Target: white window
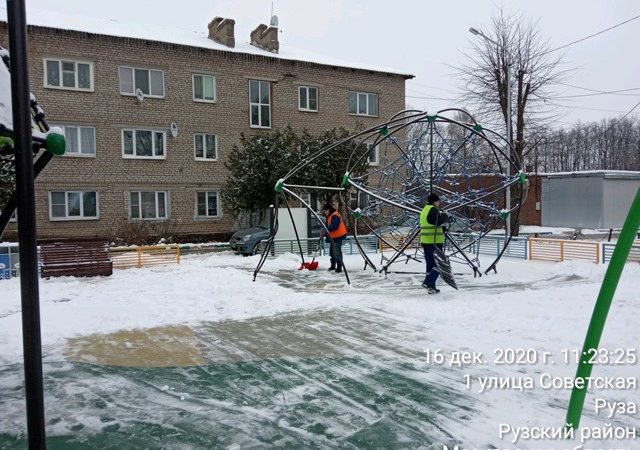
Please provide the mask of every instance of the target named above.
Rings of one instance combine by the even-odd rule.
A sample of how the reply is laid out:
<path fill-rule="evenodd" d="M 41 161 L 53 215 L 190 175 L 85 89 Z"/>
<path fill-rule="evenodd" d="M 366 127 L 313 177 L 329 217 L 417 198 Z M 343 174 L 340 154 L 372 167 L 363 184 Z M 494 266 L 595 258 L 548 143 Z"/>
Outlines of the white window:
<path fill-rule="evenodd" d="M 358 203 L 359 195 L 359 191 L 351 191 L 350 194 L 349 203 L 349 207 L 354 210 L 359 207 Z"/>
<path fill-rule="evenodd" d="M 351 114 L 371 116 L 378 116 L 378 95 L 373 93 L 355 92 L 349 92 L 348 97 L 348 112 Z"/>
<path fill-rule="evenodd" d="M 194 101 L 207 102 L 216 102 L 216 80 L 215 76 L 211 75 L 199 74 L 193 74 L 193 97 Z"/>
<path fill-rule="evenodd" d="M 199 218 L 216 218 L 220 217 L 219 198 L 218 192 L 214 191 L 198 191 L 196 197 L 196 216 Z"/>
<path fill-rule="evenodd" d="M 156 219 L 165 219 L 168 217 L 167 210 L 167 192 L 159 191 L 130 191 L 130 218 L 138 220 L 143 219 L 153 220 Z"/>
<path fill-rule="evenodd" d="M 249 80 L 250 113 L 250 121 L 251 127 L 258 128 L 271 128 L 270 105 L 270 82 L 265 81 Z"/>
<path fill-rule="evenodd" d="M 124 158 L 147 158 L 164 159 L 165 155 L 165 133 L 160 131 L 124 129 L 122 132 L 122 149 Z"/>
<path fill-rule="evenodd" d="M 93 63 L 85 61 L 81 61 L 58 59 L 52 59 L 44 58 L 45 70 L 45 87 L 87 91 L 93 91 Z"/>
<path fill-rule="evenodd" d="M 365 143 L 368 152 L 367 161 L 369 166 L 378 166 L 379 164 L 379 147 L 378 145 L 374 145 L 370 143 Z"/>
<path fill-rule="evenodd" d="M 299 110 L 304 111 L 318 112 L 318 87 L 303 86 L 299 86 Z"/>
<path fill-rule="evenodd" d="M 95 156 L 96 152 L 95 127 L 71 125 L 58 125 L 64 131 L 66 146 L 64 156 Z"/>
<path fill-rule="evenodd" d="M 96 191 L 52 191 L 49 193 L 50 215 L 50 220 L 73 220 L 94 219 L 98 219 L 98 196 Z"/>
<path fill-rule="evenodd" d="M 164 87 L 164 72 L 160 70 L 137 68 L 121 66 L 119 69 L 120 93 L 124 95 L 136 95 L 136 92 L 139 88 L 144 96 L 161 98 L 165 96 Z"/>
<path fill-rule="evenodd" d="M 195 160 L 217 160 L 217 135 L 211 134 L 194 134 L 194 142 Z"/>

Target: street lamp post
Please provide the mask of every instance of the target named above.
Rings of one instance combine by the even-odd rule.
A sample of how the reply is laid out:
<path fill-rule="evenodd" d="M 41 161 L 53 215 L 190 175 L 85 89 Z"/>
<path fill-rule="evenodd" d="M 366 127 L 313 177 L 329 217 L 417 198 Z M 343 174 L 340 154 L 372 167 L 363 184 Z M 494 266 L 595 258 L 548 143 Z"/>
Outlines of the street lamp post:
<path fill-rule="evenodd" d="M 507 176 L 509 177 L 511 173 L 511 165 L 510 160 L 512 156 L 511 152 L 512 144 L 511 136 L 512 132 L 511 128 L 512 122 L 511 109 L 511 82 L 510 77 L 511 63 L 508 59 L 507 64 L 507 70 L 505 71 L 505 75 L 507 103 L 507 120 L 506 127 L 508 147 L 506 152 L 509 158 L 509 162 L 507 165 Z M 506 226 L 505 230 L 507 239 L 511 234 L 510 212 L 511 206 L 511 186 L 507 187 L 505 202 L 505 208 L 509 213 L 506 219 Z M 494 45 L 499 49 L 499 44 L 494 40 L 490 38 L 477 29 L 470 27 L 468 32 L 481 37 L 490 43 Z"/>

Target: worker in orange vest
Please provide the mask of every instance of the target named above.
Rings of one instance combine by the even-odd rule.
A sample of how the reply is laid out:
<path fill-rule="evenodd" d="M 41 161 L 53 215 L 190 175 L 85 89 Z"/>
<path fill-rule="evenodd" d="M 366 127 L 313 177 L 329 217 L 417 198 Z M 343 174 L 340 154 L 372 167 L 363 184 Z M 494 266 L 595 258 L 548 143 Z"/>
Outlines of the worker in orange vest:
<path fill-rule="evenodd" d="M 334 242 L 330 247 L 330 266 L 328 270 L 338 273 L 342 271 L 343 261 L 342 248 L 343 240 L 347 237 L 348 231 L 340 214 L 331 204 L 327 203 L 322 207 L 322 213 L 326 218 L 326 226 L 329 233 L 328 237 L 324 231 L 322 234 L 328 243 Z"/>

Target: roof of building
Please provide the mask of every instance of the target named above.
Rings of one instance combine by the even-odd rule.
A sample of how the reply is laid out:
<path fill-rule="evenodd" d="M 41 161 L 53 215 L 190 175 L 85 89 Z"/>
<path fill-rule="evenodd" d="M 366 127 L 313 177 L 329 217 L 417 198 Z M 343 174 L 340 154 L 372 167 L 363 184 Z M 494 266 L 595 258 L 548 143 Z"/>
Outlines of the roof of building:
<path fill-rule="evenodd" d="M 395 70 L 374 65 L 343 61 L 338 59 L 312 53 L 286 45 L 281 45 L 277 54 L 259 48 L 250 44 L 247 35 L 246 40 L 236 38 L 236 46 L 231 48 L 209 39 L 206 33 L 207 24 L 203 22 L 202 31 L 192 31 L 176 29 L 169 29 L 165 27 L 124 22 L 119 19 L 98 18 L 32 8 L 27 7 L 27 25 L 33 26 L 81 32 L 107 36 L 145 40 L 234 53 L 255 55 L 284 60 L 299 61 L 338 67 L 357 69 L 398 75 L 407 78 L 411 78 L 415 76 Z M 7 22 L 7 14 L 6 3 L 0 5 L 0 22 Z"/>
<path fill-rule="evenodd" d="M 640 171 L 607 170 L 589 170 L 587 171 L 557 172 L 545 173 L 537 173 L 537 175 L 552 178 L 561 178 L 584 177 L 616 178 L 621 178 L 640 179 Z"/>

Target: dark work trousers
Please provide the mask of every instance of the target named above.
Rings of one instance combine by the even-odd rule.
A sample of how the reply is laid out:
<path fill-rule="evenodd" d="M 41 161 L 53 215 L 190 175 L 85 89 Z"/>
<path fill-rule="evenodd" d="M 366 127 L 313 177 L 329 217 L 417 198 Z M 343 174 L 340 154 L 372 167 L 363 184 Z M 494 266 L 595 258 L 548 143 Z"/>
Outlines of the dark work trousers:
<path fill-rule="evenodd" d="M 330 261 L 331 267 L 336 267 L 336 269 L 342 269 L 343 261 L 342 248 L 344 237 L 334 238 L 332 245 L 330 241 Z"/>
<path fill-rule="evenodd" d="M 439 273 L 436 267 L 434 256 L 435 251 L 437 246 L 441 250 L 443 250 L 443 244 L 422 244 L 425 256 L 426 264 L 426 275 L 425 279 L 424 284 L 430 287 L 435 287 L 436 280 L 439 276 Z"/>

